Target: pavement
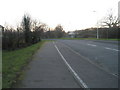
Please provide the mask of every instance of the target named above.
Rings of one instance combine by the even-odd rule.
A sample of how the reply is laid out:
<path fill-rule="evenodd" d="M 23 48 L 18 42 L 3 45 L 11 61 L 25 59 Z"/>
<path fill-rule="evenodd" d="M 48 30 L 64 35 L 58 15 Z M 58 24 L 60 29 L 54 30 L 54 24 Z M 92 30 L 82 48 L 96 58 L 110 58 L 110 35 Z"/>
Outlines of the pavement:
<path fill-rule="evenodd" d="M 20 88 L 80 88 L 80 87 L 76 81 L 75 80 L 73 76 L 72 76 L 62 60 L 59 54 L 55 48 L 52 42 L 47 42 L 41 49 L 37 51 L 37 53 L 33 56 L 33 60 L 32 61 L 27 68 L 25 73 L 24 78 L 18 86 Z"/>
<path fill-rule="evenodd" d="M 18 87 L 23 88 L 82 88 L 118 88 L 118 56 L 117 56 L 119 51 L 117 45 L 115 44 L 104 43 L 96 42 L 88 40 L 56 40 L 53 42 L 48 42 L 39 50 L 36 53 L 33 57 L 33 59 L 30 64 L 29 64 L 25 73 L 24 78 L 18 86 Z"/>

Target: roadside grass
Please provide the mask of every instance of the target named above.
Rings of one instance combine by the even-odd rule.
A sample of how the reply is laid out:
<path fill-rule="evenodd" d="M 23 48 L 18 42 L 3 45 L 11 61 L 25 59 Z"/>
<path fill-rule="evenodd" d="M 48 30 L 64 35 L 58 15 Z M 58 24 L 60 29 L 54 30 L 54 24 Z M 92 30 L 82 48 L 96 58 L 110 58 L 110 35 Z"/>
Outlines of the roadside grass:
<path fill-rule="evenodd" d="M 36 44 L 29 46 L 28 47 L 13 51 L 3 51 L 2 56 L 2 67 L 3 65 L 2 70 L 2 76 L 3 74 L 2 81 L 2 88 L 10 88 L 12 87 L 14 83 L 16 83 L 17 78 L 22 74 L 22 70 L 25 65 L 27 65 L 27 63 L 31 60 L 32 56 L 43 44 L 44 42 L 45 44 L 45 40 L 43 41 L 42 41 Z"/>
<path fill-rule="evenodd" d="M 113 40 L 113 41 L 120 41 L 120 39 L 106 39 L 106 38 L 100 38 L 100 39 L 97 39 L 97 38 L 58 38 L 58 39 L 67 39 L 67 40 Z M 56 38 L 57 39 L 57 38 Z"/>
<path fill-rule="evenodd" d="M 0 50 L 0 90 L 2 87 L 2 50 Z"/>
<path fill-rule="evenodd" d="M 0 76 L 0 89 L 2 89 L 2 76 Z"/>

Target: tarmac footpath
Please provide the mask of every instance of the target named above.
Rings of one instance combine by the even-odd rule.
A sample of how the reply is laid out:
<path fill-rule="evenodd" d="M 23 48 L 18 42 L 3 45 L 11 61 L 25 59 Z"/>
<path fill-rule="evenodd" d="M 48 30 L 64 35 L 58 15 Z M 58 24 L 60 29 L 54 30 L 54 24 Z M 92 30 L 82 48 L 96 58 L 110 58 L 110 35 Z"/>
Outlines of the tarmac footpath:
<path fill-rule="evenodd" d="M 76 81 L 69 71 L 67 67 L 64 63 L 62 59 L 54 46 L 55 45 L 51 42 L 46 42 L 35 54 L 33 57 L 33 58 L 29 65 L 28 65 L 26 70 L 24 74 L 24 77 L 22 81 L 20 81 L 21 83 L 17 86 L 20 88 L 80 88 L 79 84 Z"/>

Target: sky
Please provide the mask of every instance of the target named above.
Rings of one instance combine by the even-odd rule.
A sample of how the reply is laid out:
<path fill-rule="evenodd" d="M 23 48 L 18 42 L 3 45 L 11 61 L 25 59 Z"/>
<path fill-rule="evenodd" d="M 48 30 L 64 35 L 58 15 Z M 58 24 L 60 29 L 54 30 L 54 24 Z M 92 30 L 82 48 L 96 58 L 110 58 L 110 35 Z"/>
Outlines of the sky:
<path fill-rule="evenodd" d="M 38 20 L 41 22 L 46 23 L 49 27 L 54 28 L 59 24 L 61 24 L 63 27 L 65 31 L 69 31 L 85 29 L 86 28 L 95 27 L 97 22 L 98 21 L 107 15 L 108 12 L 111 8 L 116 16 L 118 12 L 118 3 L 120 0 L 0 0 L 0 25 L 4 25 L 2 26 L 9 25 L 14 27 L 16 26 L 20 23 L 24 14 L 27 13 L 34 19 Z"/>

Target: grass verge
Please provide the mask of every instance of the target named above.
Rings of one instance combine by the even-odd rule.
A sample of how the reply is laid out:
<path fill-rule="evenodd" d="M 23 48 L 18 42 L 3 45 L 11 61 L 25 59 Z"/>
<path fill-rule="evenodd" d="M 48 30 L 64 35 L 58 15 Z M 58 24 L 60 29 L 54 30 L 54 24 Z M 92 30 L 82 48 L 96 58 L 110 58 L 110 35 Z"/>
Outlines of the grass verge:
<path fill-rule="evenodd" d="M 2 89 L 2 50 L 0 50 L 0 89 Z"/>
<path fill-rule="evenodd" d="M 11 88 L 12 86 L 16 81 L 18 77 L 22 72 L 23 67 L 29 62 L 32 56 L 36 51 L 38 49 L 42 46 L 45 41 L 42 41 L 38 43 L 33 45 L 29 46 L 28 47 L 13 51 L 3 51 L 2 56 L 2 67 L 3 65 L 2 70 L 2 76 L 3 74 L 2 81 L 2 88 Z"/>
<path fill-rule="evenodd" d="M 120 39 L 112 39 L 100 38 L 101 39 L 93 38 L 60 38 L 58 39 L 62 39 L 75 40 L 111 40 L 116 41 L 120 41 Z"/>

